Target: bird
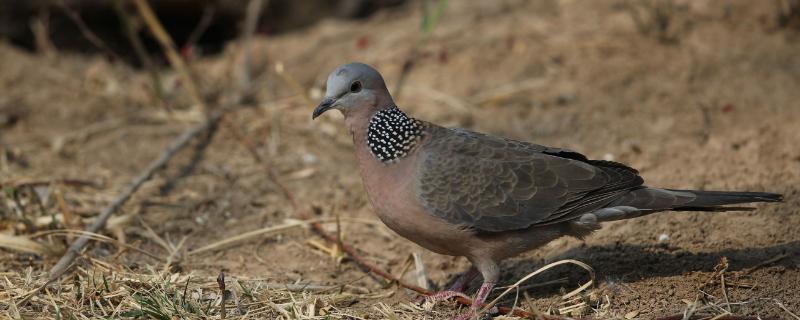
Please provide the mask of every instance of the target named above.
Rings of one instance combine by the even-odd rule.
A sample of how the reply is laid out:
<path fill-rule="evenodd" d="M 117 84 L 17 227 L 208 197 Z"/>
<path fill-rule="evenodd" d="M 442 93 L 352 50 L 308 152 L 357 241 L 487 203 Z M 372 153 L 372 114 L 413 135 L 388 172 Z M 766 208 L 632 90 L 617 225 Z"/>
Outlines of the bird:
<path fill-rule="evenodd" d="M 460 128 L 448 128 L 411 117 L 395 104 L 382 76 L 375 68 L 363 63 L 354 62 L 339 66 L 328 75 L 325 96 L 312 113 L 312 120 L 330 110 L 339 110 L 344 116 L 344 123 L 351 136 L 364 188 L 375 213 L 385 225 L 401 236 L 427 249 L 440 254 L 464 257 L 471 262 L 471 267 L 448 289 L 435 293 L 430 299 L 444 299 L 461 295 L 468 283 L 479 274 L 484 278 L 469 310 L 456 319 L 474 318 L 499 279 L 501 261 L 540 247 L 562 236 L 571 236 L 581 239 L 598 230 L 603 222 L 633 218 L 665 211 L 727 211 L 744 209 L 725 205 L 759 202 L 781 202 L 784 196 L 775 193 L 684 190 L 648 187 L 636 169 L 617 162 L 590 159 L 571 149 L 550 147 L 491 135 Z"/>

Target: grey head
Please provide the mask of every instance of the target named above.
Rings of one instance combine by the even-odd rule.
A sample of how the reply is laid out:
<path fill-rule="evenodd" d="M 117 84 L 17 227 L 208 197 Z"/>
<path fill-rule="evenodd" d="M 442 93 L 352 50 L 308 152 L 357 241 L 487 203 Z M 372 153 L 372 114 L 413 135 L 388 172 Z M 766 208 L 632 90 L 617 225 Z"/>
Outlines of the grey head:
<path fill-rule="evenodd" d="M 312 115 L 313 120 L 328 110 L 337 109 L 347 117 L 356 114 L 371 114 L 378 110 L 390 107 L 394 104 L 382 77 L 379 72 L 370 66 L 362 63 L 354 62 L 337 67 L 329 76 L 327 80 L 327 87 L 325 96 L 321 103 L 317 106 Z"/>

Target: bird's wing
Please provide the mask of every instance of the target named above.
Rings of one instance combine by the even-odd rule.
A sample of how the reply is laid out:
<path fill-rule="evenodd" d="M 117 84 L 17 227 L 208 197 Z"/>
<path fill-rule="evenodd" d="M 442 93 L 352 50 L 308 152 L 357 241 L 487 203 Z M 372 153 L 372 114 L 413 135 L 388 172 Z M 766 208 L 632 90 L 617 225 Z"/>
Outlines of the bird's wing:
<path fill-rule="evenodd" d="M 419 155 L 422 159 L 417 182 L 417 192 L 421 203 L 429 212 L 451 223 L 472 229 L 491 232 L 523 229 L 535 224 L 545 224 L 568 220 L 604 206 L 644 183 L 635 170 L 614 162 L 589 160 L 584 156 L 571 150 L 551 148 L 513 140 L 500 138 L 460 129 L 448 129 L 430 125 Z"/>

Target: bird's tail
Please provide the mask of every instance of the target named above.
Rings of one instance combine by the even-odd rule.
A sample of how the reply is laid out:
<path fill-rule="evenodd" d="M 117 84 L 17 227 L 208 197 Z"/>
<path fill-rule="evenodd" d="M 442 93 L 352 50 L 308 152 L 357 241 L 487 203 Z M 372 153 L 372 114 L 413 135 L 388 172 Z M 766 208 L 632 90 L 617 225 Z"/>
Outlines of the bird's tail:
<path fill-rule="evenodd" d="M 721 207 L 727 205 L 741 204 L 759 202 L 779 202 L 783 201 L 783 195 L 774 193 L 758 192 L 739 192 L 717 191 L 681 190 L 663 189 L 668 192 L 690 193 L 696 197 L 693 200 L 675 207 L 670 210 L 683 211 L 705 211 L 709 210 L 714 211 L 726 211 L 738 209 L 738 207 Z"/>
<path fill-rule="evenodd" d="M 700 191 L 696 190 L 681 190 L 643 187 L 628 192 L 605 207 L 583 215 L 578 221 L 585 224 L 590 225 L 602 222 L 633 218 L 662 211 L 733 211 L 752 210 L 752 207 L 729 206 L 733 205 L 760 202 L 781 202 L 783 198 L 782 194 L 757 192 Z"/>

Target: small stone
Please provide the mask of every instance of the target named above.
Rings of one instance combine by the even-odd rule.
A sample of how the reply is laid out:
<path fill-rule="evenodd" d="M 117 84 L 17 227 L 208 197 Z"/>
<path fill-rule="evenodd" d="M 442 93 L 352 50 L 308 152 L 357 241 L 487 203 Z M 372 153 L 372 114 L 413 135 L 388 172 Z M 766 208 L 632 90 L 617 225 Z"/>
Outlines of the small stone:
<path fill-rule="evenodd" d="M 301 158 L 304 163 L 309 164 L 314 163 L 317 161 L 317 157 L 315 155 L 308 153 L 304 153 Z"/>

